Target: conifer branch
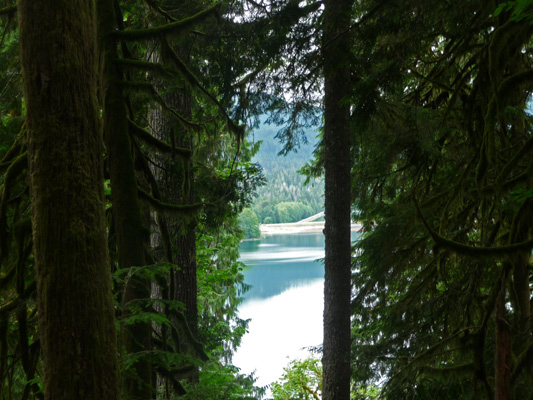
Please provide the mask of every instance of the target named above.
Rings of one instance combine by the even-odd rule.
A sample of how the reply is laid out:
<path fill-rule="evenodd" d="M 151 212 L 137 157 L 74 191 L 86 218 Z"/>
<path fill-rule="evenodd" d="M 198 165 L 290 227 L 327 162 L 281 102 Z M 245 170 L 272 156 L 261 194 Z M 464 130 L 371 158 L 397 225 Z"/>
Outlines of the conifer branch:
<path fill-rule="evenodd" d="M 408 368 L 420 361 L 424 362 L 424 358 L 427 356 L 431 356 L 434 352 L 442 346 L 447 344 L 451 341 L 459 337 L 462 333 L 467 332 L 472 329 L 477 329 L 480 327 L 470 326 L 457 331 L 435 343 L 431 345 L 425 350 L 416 355 L 410 360 L 409 360 L 405 366 L 400 369 L 385 385 L 385 387 L 389 386 L 393 380 Z M 428 365 L 425 362 L 424 365 Z"/>
<path fill-rule="evenodd" d="M 164 367 L 159 365 L 156 363 L 154 363 L 153 366 L 158 373 L 159 373 L 170 381 L 173 387 L 173 389 L 176 393 L 177 395 L 182 396 L 186 394 L 187 392 L 183 386 L 175 376 L 175 371 L 171 371 Z"/>
<path fill-rule="evenodd" d="M 533 341 L 519 356 L 512 371 L 511 376 L 511 382 L 515 382 L 519 375 L 524 371 L 528 371 L 533 363 Z"/>
<path fill-rule="evenodd" d="M 15 3 L 15 5 L 4 7 L 6 8 L 0 9 L 0 15 L 10 15 L 10 16 L 14 15 L 17 11 L 17 6 Z"/>
<path fill-rule="evenodd" d="M 496 179 L 496 182 L 500 183 L 508 176 L 511 171 L 518 163 L 522 158 L 529 154 L 533 147 L 533 137 L 530 137 L 508 162 L 504 165 Z"/>
<path fill-rule="evenodd" d="M 473 257 L 487 256 L 488 257 L 501 257 L 520 251 L 531 250 L 533 247 L 533 238 L 519 243 L 514 243 L 509 245 L 497 247 L 485 247 L 481 246 L 477 247 L 468 245 L 450 240 L 441 236 L 432 229 L 419 208 L 418 204 L 415 199 L 415 203 L 417 210 L 417 212 L 424 226 L 437 245 L 462 255 Z"/>
<path fill-rule="evenodd" d="M 166 153 L 174 153 L 183 158 L 188 159 L 190 158 L 192 154 L 191 150 L 184 148 L 178 147 L 174 147 L 156 138 L 152 135 L 146 130 L 138 125 L 132 120 L 128 119 L 129 126 L 132 133 L 137 137 L 147 144 L 156 148 L 160 151 Z"/>
<path fill-rule="evenodd" d="M 157 74 L 161 76 L 173 78 L 178 74 L 174 71 L 170 70 L 160 63 L 150 62 L 131 59 L 126 59 L 120 58 L 115 60 L 115 62 L 125 67 L 144 71 L 145 72 L 149 72 Z"/>
<path fill-rule="evenodd" d="M 25 125 L 23 125 L 15 141 L 11 147 L 7 151 L 4 156 L 0 161 L 0 173 L 2 173 L 6 167 L 7 169 L 11 164 L 13 159 L 17 157 L 20 153 L 22 151 L 26 149 L 25 138 L 26 136 Z"/>
<path fill-rule="evenodd" d="M 16 299 L 3 303 L 0 307 L 0 315 L 3 316 L 3 314 L 8 313 L 14 310 L 18 307 L 21 302 L 20 298 L 16 298 Z"/>
<path fill-rule="evenodd" d="M 169 20 L 169 21 L 173 22 L 177 21 L 177 20 L 165 11 L 157 4 L 152 0 L 144 0 L 145 3 L 152 9 Z"/>
<path fill-rule="evenodd" d="M 122 80 L 121 84 L 125 89 L 130 90 L 134 92 L 138 91 L 142 91 L 151 96 L 153 100 L 157 102 L 160 105 L 167 111 L 174 115 L 180 122 L 184 128 L 191 128 L 198 129 L 200 126 L 184 117 L 172 108 L 168 106 L 164 100 L 155 89 L 151 83 L 145 82 L 123 81 Z"/>
<path fill-rule="evenodd" d="M 446 367 L 434 367 L 429 365 L 425 365 L 422 369 L 423 372 L 428 375 L 442 377 L 446 377 L 452 375 L 456 376 L 457 374 L 463 375 L 470 374 L 472 371 L 474 366 L 473 362 L 467 362 L 467 363 Z"/>
<path fill-rule="evenodd" d="M 511 76 L 505 79 L 501 84 L 497 92 L 504 97 L 508 91 L 514 88 L 519 85 L 526 83 L 533 83 L 533 69 L 529 69 L 531 70 L 522 71 Z"/>
<path fill-rule="evenodd" d="M 157 211 L 175 214 L 182 217 L 189 218 L 193 218 L 202 210 L 203 204 L 199 203 L 188 205 L 178 205 L 166 203 L 154 198 L 150 194 L 143 190 L 139 188 L 139 197 L 144 200 L 148 201 Z"/>
<path fill-rule="evenodd" d="M 11 191 L 17 179 L 26 168 L 28 163 L 27 152 L 24 152 L 12 161 L 5 174 L 2 192 L 0 198 L 0 226 L 3 226 L 0 230 L 0 251 L 1 257 L 4 257 L 7 250 L 7 231 L 4 227 L 6 226 L 8 204 L 10 199 Z"/>
<path fill-rule="evenodd" d="M 231 118 L 226 111 L 226 110 L 222 105 L 200 82 L 193 72 L 189 70 L 185 64 L 168 43 L 164 37 L 161 40 L 163 46 L 187 83 L 192 87 L 196 87 L 210 99 L 217 108 L 218 108 L 225 118 L 229 129 L 238 139 L 239 146 L 245 135 L 245 125 L 237 125 Z"/>
<path fill-rule="evenodd" d="M 145 174 L 145 176 L 151 188 L 152 196 L 157 200 L 161 201 L 162 198 L 160 190 L 157 182 L 152 171 L 149 166 L 147 160 L 139 147 L 137 142 L 134 139 L 133 144 L 138 155 L 138 157 L 141 167 Z M 172 262 L 172 256 L 170 236 L 167 225 L 166 220 L 162 217 L 161 213 L 156 213 L 156 220 L 160 230 L 161 235 L 165 250 L 166 257 L 168 262 Z"/>
<path fill-rule="evenodd" d="M 209 357 L 205 351 L 202 343 L 197 340 L 194 336 L 187 322 L 185 315 L 181 312 L 177 311 L 175 314 L 180 321 L 184 328 L 187 338 L 194 348 L 197 354 L 195 355 L 203 361 L 208 361 Z M 177 333 L 177 329 L 174 325 L 173 330 Z"/>
<path fill-rule="evenodd" d="M 114 36 L 121 39 L 128 40 L 148 40 L 160 38 L 162 35 L 171 34 L 171 33 L 180 35 L 189 30 L 196 24 L 203 21 L 209 17 L 218 13 L 222 3 L 219 2 L 208 8 L 188 18 L 157 27 L 143 29 L 118 31 L 114 33 Z"/>

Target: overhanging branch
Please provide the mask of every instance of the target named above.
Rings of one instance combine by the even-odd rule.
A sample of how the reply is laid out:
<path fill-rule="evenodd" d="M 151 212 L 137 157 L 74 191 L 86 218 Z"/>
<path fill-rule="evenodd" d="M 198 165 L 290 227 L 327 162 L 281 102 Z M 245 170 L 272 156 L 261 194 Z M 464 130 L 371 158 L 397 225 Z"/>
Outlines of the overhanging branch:
<path fill-rule="evenodd" d="M 523 242 L 511 244 L 506 246 L 492 247 L 485 247 L 481 246 L 477 247 L 468 245 L 450 240 L 441 236 L 431 228 L 422 213 L 417 202 L 415 201 L 418 214 L 424 226 L 438 246 L 448 249 L 462 255 L 473 257 L 487 256 L 488 257 L 500 257 L 509 255 L 519 251 L 530 251 L 533 247 L 533 239 L 530 239 Z"/>
<path fill-rule="evenodd" d="M 203 206 L 203 204 L 199 203 L 188 205 L 178 205 L 166 203 L 156 199 L 148 193 L 141 189 L 140 188 L 138 192 L 140 198 L 149 202 L 157 211 L 175 214 L 182 217 L 189 218 L 193 218 L 199 213 Z"/>
<path fill-rule="evenodd" d="M 8 6 L 2 9 L 0 9 L 0 15 L 10 15 L 10 16 L 14 15 L 17 11 L 17 5 L 11 5 L 13 6 Z"/>
<path fill-rule="evenodd" d="M 191 157 L 192 152 L 188 149 L 179 147 L 174 147 L 156 138 L 143 128 L 141 127 L 131 120 L 128 119 L 130 130 L 133 134 L 144 142 L 156 148 L 160 151 L 167 153 L 174 153 L 178 155 L 183 158 L 187 159 Z"/>
<path fill-rule="evenodd" d="M 218 12 L 222 4 L 220 2 L 188 18 L 164 25 L 151 28 L 134 30 L 127 30 L 114 32 L 115 37 L 126 40 L 150 40 L 159 38 L 163 35 L 172 33 L 176 34 L 180 34 L 192 28 L 192 26 L 202 21 Z"/>

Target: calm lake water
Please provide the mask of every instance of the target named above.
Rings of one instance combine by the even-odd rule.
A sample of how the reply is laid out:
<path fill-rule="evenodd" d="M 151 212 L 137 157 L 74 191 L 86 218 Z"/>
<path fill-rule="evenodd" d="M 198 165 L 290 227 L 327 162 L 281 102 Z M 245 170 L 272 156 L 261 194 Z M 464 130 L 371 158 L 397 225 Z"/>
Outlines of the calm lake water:
<path fill-rule="evenodd" d="M 241 261 L 249 267 L 244 271 L 245 283 L 253 286 L 245 295 L 245 299 L 239 308 L 240 317 L 246 319 L 250 318 L 249 331 L 244 337 L 241 346 L 232 361 L 244 373 L 255 372 L 258 386 L 265 386 L 280 378 L 290 358 L 305 358 L 308 354 L 305 348 L 320 345 L 323 337 L 322 326 L 324 269 L 322 260 L 324 256 L 324 235 L 320 233 L 283 234 L 267 235 L 256 241 L 246 241 L 241 244 Z M 358 233 L 352 232 L 352 241 Z"/>

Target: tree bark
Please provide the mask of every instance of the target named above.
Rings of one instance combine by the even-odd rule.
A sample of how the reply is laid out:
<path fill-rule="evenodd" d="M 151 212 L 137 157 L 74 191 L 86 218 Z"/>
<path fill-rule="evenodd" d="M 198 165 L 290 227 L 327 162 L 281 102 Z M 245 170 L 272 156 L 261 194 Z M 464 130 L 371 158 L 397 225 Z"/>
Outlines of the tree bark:
<path fill-rule="evenodd" d="M 196 338 L 198 331 L 197 277 L 195 222 L 176 216 L 168 215 L 163 217 L 168 231 L 171 249 L 166 249 L 166 259 L 178 267 L 172 270 L 169 279 L 169 291 L 170 299 L 183 303 L 185 307 L 184 313 L 185 321 L 171 317 L 172 321 L 180 333 L 179 353 L 195 356 L 198 355 L 194 346 L 187 339 L 190 335 L 187 330 Z M 188 205 L 194 203 L 194 191 L 193 158 L 184 160 L 174 155 L 161 154 L 157 155 L 158 164 L 165 167 L 155 173 L 163 200 L 168 203 Z M 192 135 L 183 128 L 173 117 L 166 114 L 160 109 L 155 109 L 151 114 L 153 135 L 166 142 L 173 143 L 178 147 L 193 150 Z M 192 115 L 191 95 L 186 90 L 174 90 L 164 96 L 166 104 L 177 111 L 182 115 L 190 119 Z M 190 377 L 192 381 L 196 381 L 198 377 L 198 372 L 195 368 Z M 158 227 L 153 231 L 156 236 L 161 234 Z"/>
<path fill-rule="evenodd" d="M 57 400 L 86 399 L 119 399 L 117 350 L 113 303 L 105 227 L 102 158 L 103 152 L 96 97 L 97 79 L 95 49 L 95 23 L 94 2 L 90 0 L 61 0 L 49 1 L 19 0 L 18 10 L 29 150 L 30 186 L 32 202 L 34 247 L 37 275 L 40 333 L 43 357 L 45 398 Z"/>
<path fill-rule="evenodd" d="M 324 114 L 325 123 L 324 130 L 325 192 L 325 260 L 324 309 L 323 376 L 323 386 L 322 391 L 324 400 L 348 400 L 350 396 L 350 338 L 351 260 L 350 173 L 349 106 L 342 102 L 347 97 L 350 78 L 348 61 L 349 49 L 349 38 L 346 32 L 349 26 L 351 1 L 343 0 L 329 0 L 324 3 L 324 24 L 322 49 L 325 81 Z"/>
<path fill-rule="evenodd" d="M 139 199 L 131 139 L 129 133 L 126 105 L 121 85 L 123 75 L 116 61 L 118 57 L 117 44 L 112 35 L 116 27 L 114 5 L 112 0 L 97 0 L 99 44 L 103 65 L 102 87 L 103 93 L 104 138 L 109 158 L 109 168 L 112 191 L 113 216 L 117 247 L 119 267 L 123 269 L 146 265 L 145 245 L 149 236 L 144 226 L 142 210 Z M 146 400 L 153 397 L 152 366 L 149 357 L 152 349 L 151 326 L 147 321 L 125 326 L 122 337 L 126 354 L 145 353 L 135 364 L 135 373 L 127 373 L 124 380 L 125 390 L 129 398 Z M 133 273 L 131 277 L 126 283 L 122 303 L 127 307 L 128 303 L 140 300 L 145 301 L 150 298 L 150 283 Z"/>

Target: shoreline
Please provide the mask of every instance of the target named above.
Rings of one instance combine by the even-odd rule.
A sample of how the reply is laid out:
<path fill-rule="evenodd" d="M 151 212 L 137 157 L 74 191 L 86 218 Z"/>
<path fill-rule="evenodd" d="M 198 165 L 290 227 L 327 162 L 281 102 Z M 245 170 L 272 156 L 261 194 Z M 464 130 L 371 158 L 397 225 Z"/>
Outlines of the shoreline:
<path fill-rule="evenodd" d="M 303 223 L 298 222 L 294 223 L 268 224 L 260 224 L 260 230 L 262 234 L 273 234 L 296 233 L 311 233 L 322 232 L 324 228 L 324 222 L 311 222 Z M 360 231 L 362 228 L 362 224 L 352 223 L 351 226 L 351 231 Z"/>

